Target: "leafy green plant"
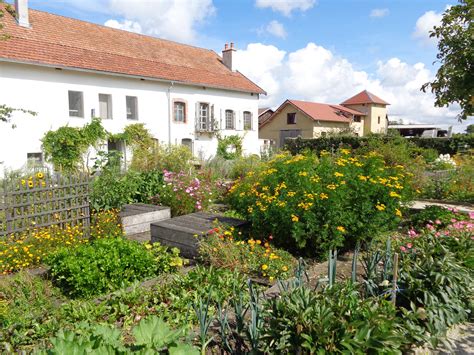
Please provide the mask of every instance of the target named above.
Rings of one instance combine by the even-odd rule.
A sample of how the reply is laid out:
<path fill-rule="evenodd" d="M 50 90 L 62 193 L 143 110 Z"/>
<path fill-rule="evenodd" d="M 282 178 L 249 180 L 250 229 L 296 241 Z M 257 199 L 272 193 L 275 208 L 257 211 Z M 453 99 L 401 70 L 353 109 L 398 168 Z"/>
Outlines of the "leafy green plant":
<path fill-rule="evenodd" d="M 341 352 L 356 353 L 401 353 L 400 349 L 405 342 L 397 319 L 395 307 L 388 301 L 376 298 L 363 299 L 353 284 L 342 284 L 327 288 L 321 293 L 317 293 L 306 287 L 300 287 L 293 289 L 279 297 L 269 301 L 265 309 L 265 324 L 263 325 L 262 350 L 268 353 L 275 353 L 282 352 L 307 354 L 318 353 L 337 353 Z"/>
<path fill-rule="evenodd" d="M 239 135 L 228 135 L 230 136 L 222 137 L 218 136 L 217 156 L 219 156 L 227 160 L 232 160 L 238 158 L 242 155 L 242 145 L 243 137 Z"/>
<path fill-rule="evenodd" d="M 165 248 L 157 245 L 158 250 L 154 253 L 155 248 L 152 244 L 145 245 L 122 238 L 108 238 L 106 239 L 99 239 L 87 245 L 82 245 L 73 249 L 65 248 L 47 257 L 46 261 L 50 268 L 50 272 L 56 285 L 62 289 L 64 293 L 72 297 L 86 297 L 99 294 L 125 286 L 134 281 L 139 280 L 172 270 L 176 267 L 177 250 L 172 250 L 172 253 L 167 253 Z"/>
<path fill-rule="evenodd" d="M 61 330 L 57 333 L 56 337 L 51 340 L 52 348 L 38 352 L 40 354 L 78 354 L 89 353 L 106 354 L 149 353 L 186 354 L 200 354 L 192 345 L 187 345 L 179 341 L 185 334 L 184 329 L 173 330 L 161 319 L 155 316 L 141 320 L 132 330 L 133 335 L 135 340 L 133 344 L 124 344 L 121 338 L 122 336 L 120 330 L 106 325 L 97 325 L 89 327 L 86 331 L 79 334 L 72 331 L 65 331 Z"/>
<path fill-rule="evenodd" d="M 251 222 L 256 234 L 261 236 L 272 235 L 275 245 L 283 247 L 290 251 L 321 257 L 329 249 L 354 247 L 357 242 L 361 242 L 395 226 L 402 216 L 401 202 L 411 199 L 411 191 L 408 185 L 410 177 L 402 165 L 387 166 L 377 153 L 372 153 L 362 156 L 353 156 L 349 150 L 343 149 L 334 156 L 325 153 L 319 158 L 312 154 L 291 156 L 286 154 L 277 155 L 262 169 L 255 173 L 249 172 L 246 177 L 236 182 L 229 192 L 228 200 L 233 208 Z"/>
<path fill-rule="evenodd" d="M 466 320 L 469 312 L 468 308 L 473 286 L 472 274 L 460 263 L 438 237 L 430 233 L 416 238 L 401 238 L 395 246 L 401 251 L 399 284 L 401 291 L 397 297 L 397 306 L 401 308 L 407 323 L 407 329 L 423 329 L 422 336 L 418 333 L 408 332 L 407 336 L 411 342 L 418 342 L 429 341 L 435 348 L 440 340 L 444 337 L 448 328 L 455 324 Z"/>
<path fill-rule="evenodd" d="M 67 172 L 77 171 L 78 169 L 87 170 L 86 154 L 90 147 L 94 147 L 101 141 L 107 137 L 107 133 L 101 124 L 100 119 L 94 117 L 91 122 L 80 128 L 75 127 L 63 126 L 54 131 L 48 131 L 42 139 L 42 146 L 46 159 L 50 161 L 54 166 L 56 170 Z"/>

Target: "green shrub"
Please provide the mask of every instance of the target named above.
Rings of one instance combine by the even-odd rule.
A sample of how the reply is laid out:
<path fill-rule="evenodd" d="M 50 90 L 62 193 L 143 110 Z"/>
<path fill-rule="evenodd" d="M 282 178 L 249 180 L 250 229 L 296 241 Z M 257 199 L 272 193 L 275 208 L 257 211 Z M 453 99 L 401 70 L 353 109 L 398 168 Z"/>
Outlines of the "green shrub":
<path fill-rule="evenodd" d="M 47 257 L 46 262 L 50 267 L 50 272 L 56 285 L 66 294 L 72 297 L 86 297 L 96 295 L 126 286 L 132 282 L 156 275 L 160 273 L 174 270 L 179 261 L 176 248 L 172 253 L 167 253 L 167 248 L 158 245 L 142 244 L 122 238 L 110 238 L 106 239 L 99 239 L 89 244 L 80 246 L 73 249 L 65 248 Z"/>
<path fill-rule="evenodd" d="M 347 136 L 337 136 L 308 139 L 299 138 L 286 140 L 285 148 L 294 154 L 298 154 L 308 149 L 316 152 L 325 151 L 331 151 L 336 150 L 341 147 L 349 147 L 356 149 L 365 146 L 371 141 L 376 140 L 383 144 L 391 141 L 404 140 L 408 141 L 413 145 L 422 148 L 435 150 L 439 154 L 449 154 L 454 155 L 459 151 L 463 151 L 470 147 L 474 147 L 474 135 L 461 135 L 450 138 L 426 138 L 416 137 L 407 139 L 399 136 L 381 135 L 372 135 L 361 137 Z"/>
<path fill-rule="evenodd" d="M 457 323 L 465 321 L 468 317 L 470 300 L 473 296 L 474 281 L 471 274 L 455 257 L 439 236 L 428 233 L 414 238 L 407 238 L 399 240 L 395 246 L 401 250 L 400 257 L 399 286 L 401 290 L 397 297 L 397 306 L 401 309 L 407 331 L 407 338 L 411 343 L 429 341 L 433 347 L 436 347 L 440 339 L 444 337 L 448 328 Z"/>
<path fill-rule="evenodd" d="M 90 197 L 90 202 L 92 209 L 97 210 L 120 209 L 123 205 L 133 203 L 149 203 L 150 198 L 158 193 L 163 183 L 162 173 L 158 171 L 138 172 L 130 169 L 127 173 L 122 174 L 119 169 L 111 167 L 105 167 L 100 174 L 93 182 Z"/>
<path fill-rule="evenodd" d="M 373 298 L 363 299 L 355 286 L 349 285 L 336 285 L 319 294 L 305 287 L 299 287 L 269 301 L 264 308 L 264 323 L 262 333 L 262 346 L 265 353 L 319 354 L 328 353 L 401 353 L 400 349 L 406 342 L 401 331 L 395 308 L 390 302 L 382 299 Z"/>
<path fill-rule="evenodd" d="M 132 330 L 133 335 L 135 340 L 133 344 L 124 344 L 120 330 L 106 325 L 100 325 L 88 326 L 80 332 L 66 331 L 60 330 L 55 337 L 51 340 L 52 348 L 47 350 L 39 351 L 38 354 L 48 355 L 77 354 L 85 354 L 89 353 L 104 354 L 124 354 L 133 353 L 144 354 L 161 353 L 165 351 L 170 355 L 187 354 L 194 355 L 199 354 L 199 351 L 191 345 L 187 345 L 179 341 L 184 337 L 185 333 L 184 329 L 173 330 L 161 319 L 155 316 L 141 320 Z"/>
<path fill-rule="evenodd" d="M 348 150 L 342 149 L 336 156 L 324 155 L 319 159 L 310 154 L 293 156 L 282 154 L 278 155 L 256 173 L 249 172 L 246 177 L 236 182 L 229 192 L 229 202 L 233 208 L 249 220 L 258 236 L 264 237 L 272 234 L 274 243 L 289 250 L 315 256 L 326 254 L 328 248 L 353 247 L 356 243 L 397 225 L 402 214 L 400 202 L 409 200 L 412 191 L 408 188 L 409 174 L 405 172 L 403 166 L 387 167 L 381 158 L 374 153 L 359 157 L 352 156 Z"/>

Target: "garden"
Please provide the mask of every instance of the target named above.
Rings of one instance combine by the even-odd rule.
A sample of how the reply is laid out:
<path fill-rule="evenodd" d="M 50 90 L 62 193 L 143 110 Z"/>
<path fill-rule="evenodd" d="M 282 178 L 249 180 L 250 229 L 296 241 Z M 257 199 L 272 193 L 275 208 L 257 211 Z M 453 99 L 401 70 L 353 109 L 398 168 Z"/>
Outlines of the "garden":
<path fill-rule="evenodd" d="M 470 205 L 474 195 L 473 152 L 455 145 L 449 153 L 437 146 L 428 147 L 397 137 L 369 137 L 360 141 L 353 138 L 329 137 L 317 142 L 292 141 L 287 149 L 267 158 L 229 154 L 220 146 L 215 157 L 198 163 L 186 147 L 157 145 L 142 124 L 129 125 L 121 135 L 109 135 L 97 119 L 83 128 L 64 127 L 46 134 L 42 145 L 49 160 L 61 174 L 87 174 L 90 178 L 90 225 L 64 223 L 46 227 L 32 225 L 23 231 L 0 238 L 0 339 L 1 352 L 51 354 L 85 353 L 242 354 L 407 353 L 417 347 L 450 349 L 452 344 L 447 335 L 451 327 L 474 320 L 474 214 L 436 206 L 413 211 L 411 202 L 422 197 Z M 123 233 L 119 209 L 132 202 L 170 206 L 171 217 L 218 209 L 226 216 L 248 221 L 244 229 L 217 223 L 202 235 L 197 235 L 199 258 L 187 261 L 176 248 L 149 241 L 139 242 Z M 30 191 L 33 196 L 50 193 L 49 170 L 13 172 L 8 178 L 16 192 Z M 105 139 L 124 140 L 134 156 L 124 169 L 124 159 L 116 152 L 100 153 L 92 169 L 88 169 L 89 152 Z"/>

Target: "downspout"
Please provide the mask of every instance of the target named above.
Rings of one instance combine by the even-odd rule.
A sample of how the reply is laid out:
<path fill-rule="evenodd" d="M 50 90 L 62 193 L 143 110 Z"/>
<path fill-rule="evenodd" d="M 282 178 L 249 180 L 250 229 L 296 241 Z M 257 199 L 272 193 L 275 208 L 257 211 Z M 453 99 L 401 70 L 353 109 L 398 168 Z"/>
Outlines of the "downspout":
<path fill-rule="evenodd" d="M 171 91 L 174 85 L 174 82 L 171 82 L 171 84 L 167 90 L 168 104 L 168 144 L 171 145 L 171 130 L 172 118 Z"/>

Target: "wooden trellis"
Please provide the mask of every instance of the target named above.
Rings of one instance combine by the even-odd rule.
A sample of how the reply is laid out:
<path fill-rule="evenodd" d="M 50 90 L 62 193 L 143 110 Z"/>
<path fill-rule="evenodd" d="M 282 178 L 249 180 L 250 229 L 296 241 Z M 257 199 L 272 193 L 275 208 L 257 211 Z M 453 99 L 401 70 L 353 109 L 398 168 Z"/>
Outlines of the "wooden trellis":
<path fill-rule="evenodd" d="M 58 174 L 52 175 L 42 172 L 38 172 L 33 175 L 25 178 L 5 179 L 3 183 L 3 190 L 0 196 L 0 237 L 13 234 L 29 232 L 38 228 L 46 228 L 55 225 L 62 227 L 68 225 L 82 227 L 85 236 L 89 234 L 90 226 L 89 191 L 89 179 L 88 175 L 63 176 Z"/>

